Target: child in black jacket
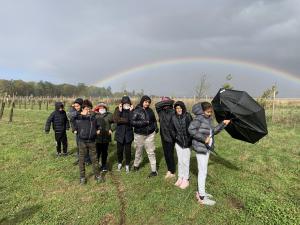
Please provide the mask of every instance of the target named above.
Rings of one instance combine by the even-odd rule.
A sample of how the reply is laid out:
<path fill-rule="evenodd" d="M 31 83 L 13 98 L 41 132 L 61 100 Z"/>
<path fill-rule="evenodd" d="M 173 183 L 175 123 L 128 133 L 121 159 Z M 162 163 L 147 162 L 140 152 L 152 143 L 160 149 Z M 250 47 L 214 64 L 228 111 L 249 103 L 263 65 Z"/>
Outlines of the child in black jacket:
<path fill-rule="evenodd" d="M 56 148 L 57 152 L 57 156 L 61 156 L 61 145 L 63 145 L 63 155 L 65 156 L 69 153 L 67 152 L 68 144 L 66 130 L 68 130 L 70 127 L 69 121 L 67 117 L 66 113 L 64 110 L 64 106 L 62 102 L 56 102 L 55 105 L 55 111 L 52 112 L 48 118 L 45 127 L 45 132 L 49 134 L 51 125 L 52 124 L 53 129 L 55 132 Z"/>
<path fill-rule="evenodd" d="M 80 180 L 80 184 L 86 184 L 85 169 L 85 156 L 88 151 L 92 162 L 93 169 L 96 181 L 100 182 L 104 181 L 100 175 L 100 171 L 98 165 L 97 155 L 96 150 L 96 146 L 95 142 L 97 134 L 100 134 L 100 126 L 96 119 L 95 114 L 92 110 L 92 103 L 88 100 L 83 100 L 82 111 L 80 114 L 78 113 L 75 119 L 76 123 L 75 124 L 75 132 L 78 136 L 79 152 L 79 158 Z"/>

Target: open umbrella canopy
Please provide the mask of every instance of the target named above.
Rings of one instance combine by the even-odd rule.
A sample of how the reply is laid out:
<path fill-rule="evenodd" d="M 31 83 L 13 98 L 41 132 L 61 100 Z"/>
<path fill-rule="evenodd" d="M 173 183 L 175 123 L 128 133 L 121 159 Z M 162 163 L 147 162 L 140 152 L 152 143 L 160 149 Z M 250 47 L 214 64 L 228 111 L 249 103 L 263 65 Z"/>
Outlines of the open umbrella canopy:
<path fill-rule="evenodd" d="M 226 130 L 233 138 L 251 143 L 255 143 L 263 137 L 268 134 L 265 113 L 264 108 L 259 105 L 247 92 L 227 89 L 220 89 L 218 93 L 214 98 L 212 102 L 213 107 L 216 119 L 219 123 L 226 119 L 232 119 L 231 123 L 225 128 Z"/>

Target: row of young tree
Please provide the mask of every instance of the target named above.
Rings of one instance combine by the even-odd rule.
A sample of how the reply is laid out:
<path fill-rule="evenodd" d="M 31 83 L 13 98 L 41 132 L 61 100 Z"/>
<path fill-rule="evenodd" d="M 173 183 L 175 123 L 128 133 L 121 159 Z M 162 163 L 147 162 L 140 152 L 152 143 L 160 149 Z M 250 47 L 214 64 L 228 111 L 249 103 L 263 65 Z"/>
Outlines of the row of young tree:
<path fill-rule="evenodd" d="M 76 96 L 91 96 L 96 97 L 94 96 L 100 97 L 98 96 L 108 97 L 112 96 L 112 91 L 110 87 L 106 88 L 93 86 L 88 86 L 83 83 L 78 83 L 77 85 L 67 84 L 54 84 L 50 82 L 45 81 L 33 82 L 26 82 L 22 80 L 8 80 L 0 79 L 0 94 L 2 95 L 4 94 L 12 96 L 12 95 L 25 96 L 50 96 L 48 97 L 61 96 L 69 97 Z"/>

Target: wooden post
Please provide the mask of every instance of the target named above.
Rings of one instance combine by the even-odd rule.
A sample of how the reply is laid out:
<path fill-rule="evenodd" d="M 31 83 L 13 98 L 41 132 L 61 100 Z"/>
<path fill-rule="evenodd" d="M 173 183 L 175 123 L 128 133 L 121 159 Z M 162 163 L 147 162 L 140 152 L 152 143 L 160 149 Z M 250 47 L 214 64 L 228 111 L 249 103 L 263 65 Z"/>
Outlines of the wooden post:
<path fill-rule="evenodd" d="M 1 120 L 4 112 L 5 106 L 5 101 L 3 100 L 1 105 L 0 114 L 0 118 Z"/>
<path fill-rule="evenodd" d="M 13 114 L 15 103 L 15 97 L 13 96 L 11 104 L 9 118 L 9 122 L 12 122 L 13 120 Z"/>
<path fill-rule="evenodd" d="M 276 93 L 276 89 L 274 89 L 273 94 L 272 110 L 272 122 L 274 122 L 275 118 L 274 119 L 275 109 L 275 103 Z"/>

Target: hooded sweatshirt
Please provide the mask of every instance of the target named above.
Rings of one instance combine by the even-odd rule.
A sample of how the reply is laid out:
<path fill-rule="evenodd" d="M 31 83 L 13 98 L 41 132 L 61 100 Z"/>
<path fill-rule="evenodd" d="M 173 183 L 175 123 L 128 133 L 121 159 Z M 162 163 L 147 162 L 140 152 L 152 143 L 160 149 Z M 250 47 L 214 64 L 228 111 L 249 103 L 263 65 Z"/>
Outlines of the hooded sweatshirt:
<path fill-rule="evenodd" d="M 157 130 L 157 121 L 154 113 L 152 109 L 149 107 L 145 109 L 143 107 L 143 103 L 148 100 L 151 104 L 151 100 L 149 96 L 146 95 L 141 98 L 140 104 L 138 104 L 136 108 L 133 112 L 131 123 L 134 128 L 134 133 L 147 136 L 148 135 L 152 134 L 153 132 Z"/>
<path fill-rule="evenodd" d="M 172 135 L 175 141 L 179 146 L 183 148 L 187 148 L 191 147 L 191 139 L 190 135 L 188 131 L 189 126 L 193 118 L 192 117 L 189 112 L 187 112 L 185 104 L 181 101 L 179 101 L 174 104 L 174 110 L 179 105 L 182 109 L 182 113 L 183 114 L 179 115 L 175 113 L 172 117 L 171 123 L 172 129 Z"/>
<path fill-rule="evenodd" d="M 222 122 L 215 127 L 213 127 L 212 123 L 212 119 L 213 118 L 204 116 L 204 113 L 202 108 L 201 103 L 198 103 L 193 106 L 192 111 L 195 116 L 194 120 L 190 123 L 188 130 L 192 138 L 192 142 L 193 148 L 196 152 L 196 153 L 205 154 L 210 151 L 214 151 L 214 135 L 218 134 L 221 130 L 225 128 L 226 125 Z M 205 144 L 206 137 L 207 138 L 208 137 L 211 136 L 212 138 L 212 143 L 209 144 L 211 145 Z"/>

